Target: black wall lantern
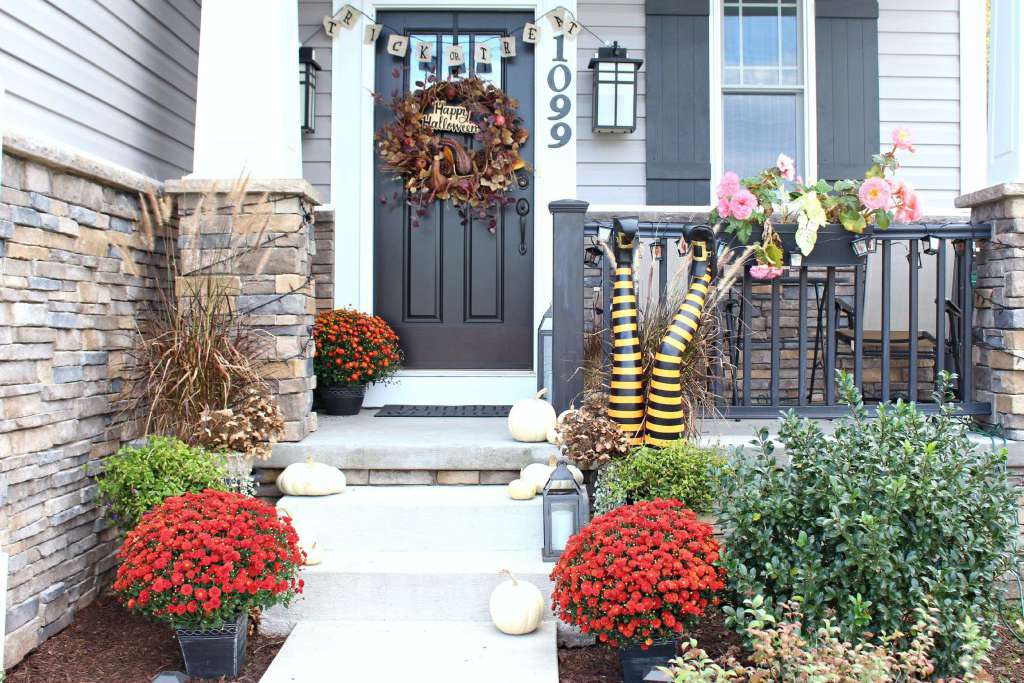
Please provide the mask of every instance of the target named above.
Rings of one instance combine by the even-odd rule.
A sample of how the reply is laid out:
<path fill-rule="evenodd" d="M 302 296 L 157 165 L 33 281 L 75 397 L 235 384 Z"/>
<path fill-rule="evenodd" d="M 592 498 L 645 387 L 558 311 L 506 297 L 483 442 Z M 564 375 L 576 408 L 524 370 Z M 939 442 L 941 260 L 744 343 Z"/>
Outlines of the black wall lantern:
<path fill-rule="evenodd" d="M 593 72 L 593 106 L 592 131 L 598 133 L 633 133 L 636 127 L 637 91 L 637 73 L 644 60 L 628 57 L 627 49 L 615 42 L 611 46 L 599 47 L 597 55 L 590 60 L 589 67 Z"/>
<path fill-rule="evenodd" d="M 544 543 L 542 551 L 542 559 L 546 562 L 557 561 L 563 552 L 567 542 L 571 536 L 578 534 L 589 518 L 589 500 L 564 461 L 560 459 L 543 490 L 542 496 L 543 506 Z"/>
<path fill-rule="evenodd" d="M 317 73 L 322 69 L 316 60 L 314 49 L 310 47 L 299 47 L 300 100 L 302 108 L 302 133 L 307 134 L 315 132 L 315 104 Z"/>

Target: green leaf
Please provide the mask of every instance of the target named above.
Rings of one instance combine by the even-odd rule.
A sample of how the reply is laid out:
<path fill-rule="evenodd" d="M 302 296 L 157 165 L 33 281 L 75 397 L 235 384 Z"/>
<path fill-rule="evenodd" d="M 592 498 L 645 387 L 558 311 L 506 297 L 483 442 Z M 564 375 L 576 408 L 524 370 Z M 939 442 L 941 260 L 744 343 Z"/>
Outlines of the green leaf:
<path fill-rule="evenodd" d="M 846 209 L 840 213 L 840 221 L 846 230 L 856 233 L 862 233 L 866 226 L 866 221 L 863 215 L 858 211 Z"/>
<path fill-rule="evenodd" d="M 798 219 L 798 228 L 795 235 L 796 242 L 803 255 L 809 255 L 813 250 L 816 243 L 818 229 L 827 222 L 826 215 L 816 192 L 805 193 L 798 201 L 799 208 Z"/>
<path fill-rule="evenodd" d="M 874 215 L 876 223 L 880 229 L 887 230 L 891 222 L 892 214 L 883 210 L 879 209 L 874 211 L 873 215 Z"/>
<path fill-rule="evenodd" d="M 884 177 L 884 172 L 881 166 L 877 162 L 867 170 L 865 174 L 865 178 L 879 178 Z"/>

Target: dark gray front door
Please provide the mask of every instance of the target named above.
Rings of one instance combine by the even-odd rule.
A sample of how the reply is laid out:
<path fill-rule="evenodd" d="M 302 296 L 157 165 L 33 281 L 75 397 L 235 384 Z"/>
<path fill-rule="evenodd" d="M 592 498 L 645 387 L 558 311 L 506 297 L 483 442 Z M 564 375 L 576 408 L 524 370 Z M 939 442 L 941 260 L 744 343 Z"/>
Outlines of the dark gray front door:
<path fill-rule="evenodd" d="M 449 202 L 437 202 L 419 217 L 404 203 L 401 184 L 382 171 L 377 161 L 375 180 L 374 272 L 376 313 L 386 319 L 400 336 L 408 369 L 528 369 L 532 368 L 533 312 L 533 178 L 522 174 L 527 186 L 515 190 L 516 201 L 498 212 L 493 234 L 485 220 L 470 218 L 467 222 Z M 459 71 L 490 80 L 520 102 L 519 114 L 533 132 L 534 59 L 532 46 L 518 41 L 516 57 L 501 59 L 499 37 L 510 35 L 533 18 L 531 14 L 496 12 L 379 12 L 378 21 L 387 27 L 376 43 L 376 89 L 388 103 L 395 93 L 416 89 L 415 82 L 425 80 L 429 74 L 415 56 L 419 39 L 434 42 L 434 69 L 440 78 L 451 77 L 452 70 L 444 58 L 444 46 L 462 45 L 468 61 Z M 414 37 L 404 61 L 386 53 L 388 28 Z M 490 67 L 470 63 L 477 41 L 487 41 L 493 55 Z M 385 104 L 375 106 L 375 129 L 390 119 L 391 113 Z M 477 143 L 472 137 L 446 132 L 471 150 Z M 533 165 L 532 139 L 523 150 L 524 160 Z"/>

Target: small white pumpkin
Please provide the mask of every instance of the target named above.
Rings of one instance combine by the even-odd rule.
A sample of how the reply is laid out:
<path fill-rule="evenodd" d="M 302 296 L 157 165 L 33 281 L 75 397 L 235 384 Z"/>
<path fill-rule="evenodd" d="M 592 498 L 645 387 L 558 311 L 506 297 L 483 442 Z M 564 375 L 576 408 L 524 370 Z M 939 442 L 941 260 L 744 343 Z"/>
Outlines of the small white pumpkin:
<path fill-rule="evenodd" d="M 296 521 L 291 512 L 287 510 L 284 506 L 278 506 L 277 510 L 279 517 L 287 517 L 291 519 L 291 524 L 298 537 L 297 545 L 305 554 L 305 560 L 304 564 L 308 566 L 320 564 L 323 559 L 317 536 L 310 526 Z"/>
<path fill-rule="evenodd" d="M 518 401 L 512 406 L 507 420 L 508 428 L 514 440 L 525 442 L 544 442 L 547 438 L 548 430 L 555 425 L 556 415 L 554 408 L 543 397 L 547 390 L 543 389 L 532 398 Z"/>
<path fill-rule="evenodd" d="M 538 494 L 542 492 L 555 468 L 557 462 L 556 458 L 552 456 L 549 460 L 549 464 L 539 463 L 535 463 L 528 465 L 520 471 L 520 479 L 533 483 L 536 491 Z M 567 465 L 568 469 L 576 481 L 578 485 L 583 486 L 584 482 L 584 477 L 582 471 L 574 465 Z"/>
<path fill-rule="evenodd" d="M 277 488 L 285 495 L 307 496 L 320 496 L 334 494 L 343 492 L 346 487 L 346 480 L 343 472 L 337 468 L 321 463 L 317 463 L 310 458 L 304 463 L 296 463 L 288 466 L 278 477 L 276 481 Z"/>
<path fill-rule="evenodd" d="M 540 590 L 530 582 L 520 581 L 508 570 L 502 570 L 501 574 L 506 575 L 510 578 L 496 587 L 490 597 L 489 606 L 492 622 L 501 632 L 511 635 L 523 635 L 535 631 L 540 624 L 544 608 L 544 599 Z"/>
<path fill-rule="evenodd" d="M 509 483 L 507 489 L 509 497 L 514 500 L 531 500 L 536 494 L 535 483 L 521 479 L 516 479 Z"/>

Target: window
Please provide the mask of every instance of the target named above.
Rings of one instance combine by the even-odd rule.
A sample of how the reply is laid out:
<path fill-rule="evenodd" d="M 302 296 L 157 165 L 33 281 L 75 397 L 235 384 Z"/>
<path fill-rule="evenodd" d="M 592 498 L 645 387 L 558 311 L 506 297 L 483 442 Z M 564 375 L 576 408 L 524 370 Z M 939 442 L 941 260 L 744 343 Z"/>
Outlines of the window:
<path fill-rule="evenodd" d="M 736 171 L 742 178 L 773 164 L 781 151 L 796 160 L 798 169 L 805 169 L 804 75 L 801 33 L 802 11 L 798 0 L 723 0 L 721 93 L 722 105 L 724 169 Z"/>
<path fill-rule="evenodd" d="M 410 70 L 409 89 L 415 91 L 417 81 L 427 83 L 431 74 L 440 79 L 459 78 L 468 73 L 501 88 L 502 84 L 501 47 L 501 36 L 492 34 L 475 34 L 461 33 L 457 37 L 452 34 L 413 33 L 410 37 L 411 46 L 409 52 Z M 463 46 L 464 60 L 463 65 L 452 65 L 448 57 L 448 49 L 457 44 Z M 478 62 L 475 57 L 477 45 L 484 45 L 489 48 L 491 63 Z M 419 58 L 420 52 L 418 48 L 423 45 L 430 45 L 431 59 L 425 62 Z M 439 60 L 442 66 L 439 74 L 438 69 Z"/>

